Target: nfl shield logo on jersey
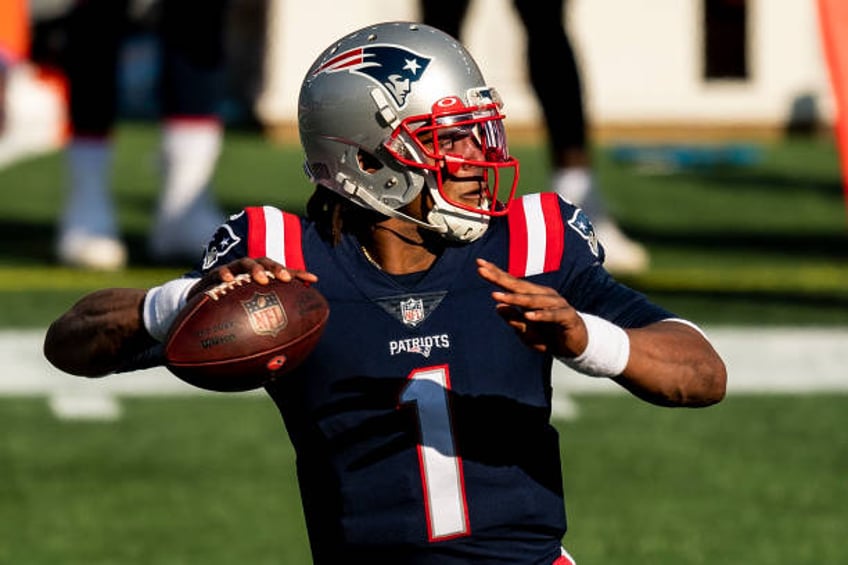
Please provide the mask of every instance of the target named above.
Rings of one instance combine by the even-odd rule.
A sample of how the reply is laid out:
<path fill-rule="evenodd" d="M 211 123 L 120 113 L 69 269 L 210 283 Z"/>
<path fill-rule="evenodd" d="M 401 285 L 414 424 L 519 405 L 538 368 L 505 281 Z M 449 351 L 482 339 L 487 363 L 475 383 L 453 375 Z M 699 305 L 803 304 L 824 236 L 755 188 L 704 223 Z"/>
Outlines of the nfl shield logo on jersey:
<path fill-rule="evenodd" d="M 252 328 L 257 334 L 275 336 L 287 325 L 287 316 L 276 294 L 274 292 L 265 294 L 256 292 L 250 300 L 242 301 L 242 305 L 247 313 Z"/>
<path fill-rule="evenodd" d="M 413 327 L 417 325 L 424 320 L 425 316 L 423 300 L 419 298 L 409 298 L 400 302 L 401 318 L 404 324 Z"/>
<path fill-rule="evenodd" d="M 447 293 L 446 291 L 438 291 L 440 292 L 425 293 L 414 296 L 406 295 L 396 296 L 398 295 L 384 297 L 376 299 L 376 303 L 380 305 L 384 310 L 406 326 L 411 327 L 416 327 L 425 321 L 428 317 L 438 306 Z"/>

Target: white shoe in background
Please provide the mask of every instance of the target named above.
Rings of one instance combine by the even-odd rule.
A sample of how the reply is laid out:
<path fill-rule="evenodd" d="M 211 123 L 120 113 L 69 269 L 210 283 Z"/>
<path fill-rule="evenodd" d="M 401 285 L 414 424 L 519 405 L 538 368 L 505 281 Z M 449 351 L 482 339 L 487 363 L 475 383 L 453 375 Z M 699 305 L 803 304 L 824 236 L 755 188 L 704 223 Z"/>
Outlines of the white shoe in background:
<path fill-rule="evenodd" d="M 594 182 L 594 175 L 589 167 L 559 168 L 553 175 L 552 186 L 561 197 L 579 207 L 586 213 L 592 222 L 594 231 L 606 254 L 604 265 L 607 271 L 613 274 L 634 274 L 646 271 L 650 263 L 648 250 L 639 243 L 628 238 L 620 229 L 610 216 Z"/>
<path fill-rule="evenodd" d="M 215 203 L 210 188 L 217 160 L 220 154 L 223 140 L 223 130 L 218 120 L 189 121 L 170 120 L 165 122 L 162 138 L 162 186 L 155 219 L 148 243 L 151 260 L 162 262 L 197 262 L 202 256 L 204 247 L 225 218 Z"/>
<path fill-rule="evenodd" d="M 113 153 L 112 143 L 107 139 L 73 139 L 67 144 L 65 155 L 68 177 L 68 188 L 62 213 L 59 220 L 56 253 L 60 263 L 74 268 L 113 271 L 123 269 L 127 263 L 127 249 L 121 241 L 109 186 Z"/>
<path fill-rule="evenodd" d="M 127 250 L 122 242 L 113 238 L 89 234 L 79 231 L 62 234 L 59 240 L 57 252 L 59 260 L 62 264 L 70 267 L 91 270 L 115 271 L 123 269 L 127 263 Z"/>
<path fill-rule="evenodd" d="M 148 241 L 148 251 L 152 260 L 165 263 L 183 263 L 194 264 L 202 258 L 205 247 L 217 229 L 225 220 L 225 214 L 213 203 L 208 195 L 204 194 L 195 204 L 177 216 L 160 213 L 155 222 Z"/>
<path fill-rule="evenodd" d="M 614 222 L 608 219 L 602 219 L 593 223 L 595 233 L 606 254 L 604 266 L 611 274 L 636 274 L 647 270 L 650 262 L 649 253 L 645 247 L 629 238 L 622 232 Z"/>

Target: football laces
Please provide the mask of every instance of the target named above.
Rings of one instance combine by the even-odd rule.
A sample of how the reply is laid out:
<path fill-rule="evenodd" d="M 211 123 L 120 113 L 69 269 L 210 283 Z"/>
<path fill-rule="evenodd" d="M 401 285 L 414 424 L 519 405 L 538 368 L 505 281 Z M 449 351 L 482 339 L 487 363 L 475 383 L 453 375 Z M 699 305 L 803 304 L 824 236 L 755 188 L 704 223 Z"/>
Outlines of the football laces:
<path fill-rule="evenodd" d="M 239 287 L 252 281 L 251 275 L 247 273 L 243 273 L 235 276 L 233 280 L 220 283 L 204 292 L 209 298 L 216 301 L 233 289 Z M 268 271 L 265 271 L 266 276 L 270 279 L 275 278 L 272 272 Z"/>

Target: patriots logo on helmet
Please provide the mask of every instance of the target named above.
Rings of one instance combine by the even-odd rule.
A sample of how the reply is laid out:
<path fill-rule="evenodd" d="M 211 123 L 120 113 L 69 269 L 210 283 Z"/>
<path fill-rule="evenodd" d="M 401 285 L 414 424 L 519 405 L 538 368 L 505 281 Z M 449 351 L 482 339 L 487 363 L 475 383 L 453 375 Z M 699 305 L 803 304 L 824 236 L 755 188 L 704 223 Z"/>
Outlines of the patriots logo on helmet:
<path fill-rule="evenodd" d="M 408 96 L 414 85 L 424 74 L 432 59 L 396 45 L 373 45 L 352 49 L 337 55 L 319 66 L 315 74 L 340 72 L 344 71 L 353 72 L 364 75 L 383 87 L 392 97 L 399 109 L 404 107 Z"/>

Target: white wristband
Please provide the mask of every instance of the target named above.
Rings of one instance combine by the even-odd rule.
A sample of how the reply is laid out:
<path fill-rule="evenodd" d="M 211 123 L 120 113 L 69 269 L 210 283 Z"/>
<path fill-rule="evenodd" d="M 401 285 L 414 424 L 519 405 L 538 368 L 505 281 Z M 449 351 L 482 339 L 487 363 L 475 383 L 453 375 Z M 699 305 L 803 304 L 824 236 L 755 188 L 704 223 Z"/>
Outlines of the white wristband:
<path fill-rule="evenodd" d="M 620 375 L 626 367 L 630 352 L 630 343 L 628 334 L 620 327 L 602 318 L 589 314 L 577 312 L 583 320 L 587 330 L 588 342 L 585 350 L 579 355 L 573 358 L 559 357 L 560 361 L 575 370 L 590 376 L 601 377 L 614 377 Z"/>
<path fill-rule="evenodd" d="M 150 335 L 160 342 L 164 340 L 171 325 L 179 312 L 186 305 L 188 293 L 200 278 L 183 278 L 170 281 L 160 286 L 149 289 L 145 297 L 142 313 L 144 325 Z"/>

